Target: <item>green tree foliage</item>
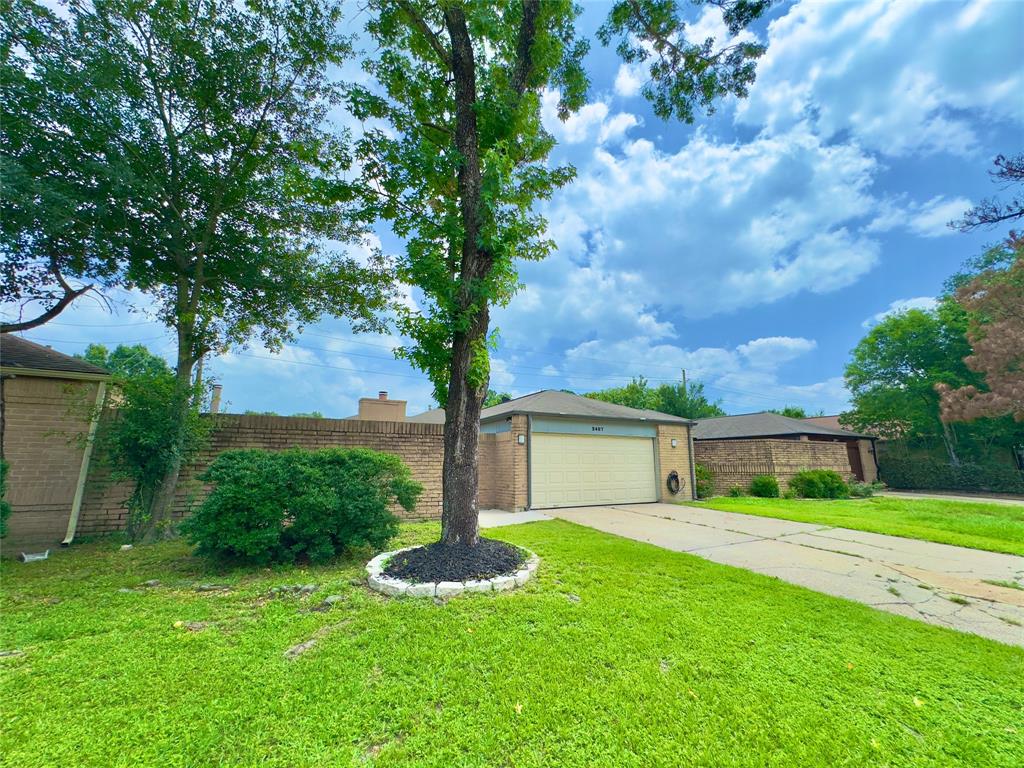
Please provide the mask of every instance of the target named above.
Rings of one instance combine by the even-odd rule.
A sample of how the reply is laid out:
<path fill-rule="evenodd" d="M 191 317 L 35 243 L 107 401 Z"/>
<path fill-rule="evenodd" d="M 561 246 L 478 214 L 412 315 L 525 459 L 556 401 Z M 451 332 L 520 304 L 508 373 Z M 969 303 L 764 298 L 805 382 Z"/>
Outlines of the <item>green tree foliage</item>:
<path fill-rule="evenodd" d="M 124 282 L 119 261 L 124 257 L 123 241 L 114 236 L 122 214 L 115 199 L 116 174 L 110 172 L 104 157 L 103 134 L 93 123 L 94 112 L 81 109 L 81 99 L 96 93 L 69 55 L 72 31 L 54 13 L 29 0 L 8 0 L 0 14 L 0 179 L 0 290 L 5 306 L 5 320 L 0 327 L 5 332 L 35 327 L 49 321 L 97 284 L 116 285 Z"/>
<path fill-rule="evenodd" d="M 412 512 L 423 487 L 412 479 L 410 470 L 397 456 L 365 449 L 326 449 L 315 451 L 294 449 L 278 453 L 259 450 L 230 451 L 220 454 L 201 478 L 214 488 L 202 505 L 182 526 L 182 531 L 203 554 L 220 558 L 235 558 L 258 564 L 290 563 L 298 559 L 321 562 L 353 547 L 382 548 L 398 531 L 398 520 L 389 508 L 395 503 Z"/>
<path fill-rule="evenodd" d="M 12 511 L 11 505 L 6 499 L 7 476 L 9 469 L 9 463 L 0 458 L 0 538 L 6 537 L 8 530 L 8 521 Z"/>
<path fill-rule="evenodd" d="M 103 368 L 120 378 L 139 376 L 155 376 L 171 373 L 171 369 L 164 358 L 151 352 L 142 344 L 129 345 L 118 345 L 111 353 L 105 345 L 93 343 L 88 345 L 84 353 L 79 358 Z"/>
<path fill-rule="evenodd" d="M 938 383 L 952 383 L 960 386 L 974 382 L 974 376 L 962 362 L 970 350 L 966 338 L 966 316 L 954 303 L 944 302 L 938 311 L 911 310 L 884 318 L 858 343 L 845 370 L 845 383 L 851 394 L 853 410 L 843 415 L 842 422 L 856 430 L 892 439 L 942 440 L 952 462 L 957 461 L 954 435 L 940 420 L 939 395 L 935 388 Z"/>
<path fill-rule="evenodd" d="M 536 204 L 573 179 L 573 168 L 553 166 L 546 161 L 555 140 L 542 127 L 539 98 L 547 88 L 559 91 L 559 115 L 564 119 L 584 104 L 588 82 L 582 63 L 589 44 L 576 33 L 579 7 L 569 0 L 503 0 L 435 3 L 428 0 L 373 0 L 367 29 L 376 49 L 363 65 L 375 83 L 350 89 L 350 108 L 357 118 L 383 120 L 388 128 L 369 129 L 357 147 L 371 206 L 407 243 L 400 269 L 403 279 L 422 290 L 421 308 L 404 311 L 399 327 L 413 340 L 401 353 L 431 378 L 436 401 L 446 409 L 443 480 L 442 541 L 473 545 L 477 540 L 477 454 L 480 411 L 488 390 L 490 308 L 508 304 L 519 285 L 515 259 L 543 259 L 553 247 Z M 645 43 L 659 53 L 649 72 L 656 89 L 649 92 L 659 112 L 688 120 L 723 94 L 743 95 L 754 73 L 746 64 L 762 52 L 756 47 L 726 45 L 717 51 L 713 40 L 693 50 L 685 42 L 681 5 L 663 0 L 624 0 L 615 4 L 600 37 L 606 44 L 618 39 L 620 53 L 634 61 L 644 58 Z M 735 35 L 762 13 L 768 3 L 748 0 L 721 0 L 728 30 Z"/>
<path fill-rule="evenodd" d="M 804 408 L 799 406 L 786 406 L 781 409 L 769 409 L 769 412 L 796 419 L 803 419 L 808 418 L 808 414 Z"/>
<path fill-rule="evenodd" d="M 54 166 L 73 197 L 103 195 L 82 226 L 102 217 L 102 226 L 92 240 L 104 239 L 103 268 L 116 270 L 116 280 L 153 296 L 161 319 L 176 333 L 176 377 L 182 394 L 192 388 L 194 367 L 204 356 L 257 337 L 273 349 L 290 338 L 293 325 L 316 321 L 324 312 L 351 317 L 357 328 L 378 327 L 375 313 L 390 297 L 391 275 L 380 253 L 363 260 L 348 257 L 326 243 L 358 241 L 363 229 L 351 204 L 353 191 L 345 176 L 352 159 L 345 136 L 333 131 L 326 117 L 341 99 L 340 85 L 329 74 L 352 54 L 349 42 L 339 31 L 340 10 L 333 0 L 263 0 L 242 4 L 224 0 L 122 0 L 70 1 L 65 21 L 27 0 L 19 0 L 20 20 L 31 26 L 18 32 L 27 51 L 18 86 L 35 95 L 18 122 L 55 121 L 47 130 L 66 135 L 52 151 L 70 153 Z M 154 515 L 164 515 L 174 493 L 178 468 L 170 466 Z M 180 442 L 185 440 L 186 396 L 175 397 L 182 406 L 178 426 L 166 425 Z M 21 168 L 30 191 L 37 175 L 51 172 L 44 162 Z M 35 208 L 23 218 L 39 221 L 49 213 Z M 36 242 L 31 227 L 22 239 Z M 28 192 L 18 203 L 32 207 Z M 66 170 L 81 165 L 78 176 Z"/>
<path fill-rule="evenodd" d="M 634 377 L 628 385 L 587 393 L 586 397 L 640 409 L 653 410 L 690 419 L 701 419 L 727 415 L 720 406 L 720 401 L 710 402 L 705 394 L 703 383 L 693 381 L 685 383 L 671 384 L 665 383 L 653 388 L 644 377 Z"/>
<path fill-rule="evenodd" d="M 152 360 L 151 365 L 136 369 L 129 364 L 129 372 L 116 375 L 112 382 L 113 393 L 109 397 L 114 409 L 100 423 L 96 436 L 97 454 L 110 468 L 112 479 L 128 481 L 132 486 L 132 494 L 128 502 L 127 532 L 132 541 L 169 533 L 169 519 L 157 514 L 158 495 L 164 487 L 165 477 L 196 455 L 207 443 L 212 422 L 201 417 L 197 404 L 201 399 L 196 387 L 181 389 L 174 372 L 165 364 L 162 369 Z"/>
<path fill-rule="evenodd" d="M 485 408 L 499 405 L 512 399 L 511 394 L 503 392 L 499 393 L 492 389 L 488 389 L 482 406 Z"/>

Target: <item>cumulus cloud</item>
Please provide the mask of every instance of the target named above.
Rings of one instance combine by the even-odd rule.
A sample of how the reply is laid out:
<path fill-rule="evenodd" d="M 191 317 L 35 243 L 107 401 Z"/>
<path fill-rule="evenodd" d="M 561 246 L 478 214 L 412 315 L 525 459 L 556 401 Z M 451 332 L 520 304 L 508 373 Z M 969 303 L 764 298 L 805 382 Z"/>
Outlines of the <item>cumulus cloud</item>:
<path fill-rule="evenodd" d="M 909 310 L 916 309 L 927 311 L 935 310 L 938 300 L 934 297 L 914 297 L 916 298 L 900 299 L 892 301 L 886 309 L 879 312 L 864 320 L 861 324 L 863 328 L 868 329 L 876 325 L 887 317 L 903 313 Z"/>
<path fill-rule="evenodd" d="M 562 193 L 547 212 L 565 269 L 586 265 L 587 296 L 602 298 L 605 307 L 626 297 L 627 302 L 681 309 L 687 316 L 702 317 L 777 300 L 803 291 L 826 292 L 851 284 L 871 269 L 878 259 L 879 246 L 858 224 L 878 207 L 870 189 L 877 168 L 875 160 L 852 145 L 825 145 L 811 133 L 795 131 L 783 137 L 759 137 L 746 144 L 724 144 L 699 133 L 675 153 L 661 151 L 649 140 L 627 141 L 615 155 L 597 146 L 573 186 Z M 547 262 L 530 289 L 543 292 L 552 281 L 569 281 Z M 571 296 L 563 283 L 558 293 Z"/>
<path fill-rule="evenodd" d="M 625 98 L 629 98 L 637 95 L 640 91 L 645 81 L 644 71 L 642 67 L 625 63 L 620 63 L 614 84 L 614 90 L 616 94 Z"/>
<path fill-rule="evenodd" d="M 873 0 L 859 4 L 798 2 L 768 26 L 768 50 L 758 66 L 758 76 L 747 100 L 737 103 L 737 120 L 779 134 L 806 120 L 826 140 L 848 133 L 866 148 L 892 156 L 939 152 L 963 155 L 974 151 L 979 145 L 980 116 L 989 120 L 1024 121 L 1024 69 L 1019 66 L 1020 29 L 1024 28 L 1024 4 L 982 0 L 961 4 Z M 965 114 L 966 109 L 978 111 L 973 119 Z"/>
<path fill-rule="evenodd" d="M 602 101 L 588 103 L 563 121 L 558 115 L 557 108 L 561 93 L 556 90 L 547 90 L 542 94 L 541 107 L 541 114 L 544 127 L 562 144 L 577 144 L 596 140 L 597 145 L 622 139 L 628 130 L 641 124 L 640 118 L 630 113 L 618 112 L 612 114 L 608 104 Z"/>

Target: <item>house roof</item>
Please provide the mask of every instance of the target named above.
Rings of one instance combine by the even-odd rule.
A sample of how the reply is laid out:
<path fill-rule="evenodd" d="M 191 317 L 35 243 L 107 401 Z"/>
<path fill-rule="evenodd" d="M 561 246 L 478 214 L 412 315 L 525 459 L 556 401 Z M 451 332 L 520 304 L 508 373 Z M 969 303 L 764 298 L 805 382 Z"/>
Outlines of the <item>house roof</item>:
<path fill-rule="evenodd" d="M 110 375 L 108 371 L 100 367 L 12 334 L 5 333 L 0 336 L 0 366 L 9 371 L 42 372 L 62 373 L 64 378 L 89 378 L 106 377 Z"/>
<path fill-rule="evenodd" d="M 651 410 L 633 408 L 605 402 L 558 390 L 545 390 L 508 401 L 482 410 L 481 422 L 492 421 L 516 414 L 548 416 L 579 417 L 591 419 L 611 419 L 665 423 L 691 424 L 695 423 L 687 419 Z M 434 409 L 410 418 L 411 422 L 443 424 L 445 420 L 444 409 Z"/>
<path fill-rule="evenodd" d="M 823 426 L 800 419 L 795 419 L 769 412 L 749 414 L 719 417 L 699 420 L 693 429 L 693 439 L 698 440 L 721 439 L 734 439 L 779 436 L 808 435 L 851 438 L 859 439 L 870 437 L 845 430 Z"/>

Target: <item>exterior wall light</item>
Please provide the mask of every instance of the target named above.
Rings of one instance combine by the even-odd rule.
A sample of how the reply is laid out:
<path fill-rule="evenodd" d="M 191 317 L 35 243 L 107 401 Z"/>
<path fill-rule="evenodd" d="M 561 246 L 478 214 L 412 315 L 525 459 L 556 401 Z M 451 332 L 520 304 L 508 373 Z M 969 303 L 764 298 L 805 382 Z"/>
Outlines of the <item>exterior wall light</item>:
<path fill-rule="evenodd" d="M 524 445 L 526 441 L 525 439 L 525 435 L 521 434 L 520 433 L 517 437 L 517 443 L 520 445 Z"/>
<path fill-rule="evenodd" d="M 671 439 L 671 446 L 672 448 L 676 448 L 678 444 L 678 443 L 677 439 Z"/>

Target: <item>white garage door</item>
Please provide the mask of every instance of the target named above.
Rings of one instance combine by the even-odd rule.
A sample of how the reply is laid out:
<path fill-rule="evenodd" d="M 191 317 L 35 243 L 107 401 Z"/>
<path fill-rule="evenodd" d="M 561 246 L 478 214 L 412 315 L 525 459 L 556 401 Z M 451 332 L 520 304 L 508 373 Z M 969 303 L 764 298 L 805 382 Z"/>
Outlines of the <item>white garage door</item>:
<path fill-rule="evenodd" d="M 531 474 L 532 484 L 531 507 L 544 508 L 622 503 L 652 502 L 656 500 L 656 487 L 653 439 L 641 437 L 597 436 L 571 434 L 534 433 L 531 440 Z"/>

